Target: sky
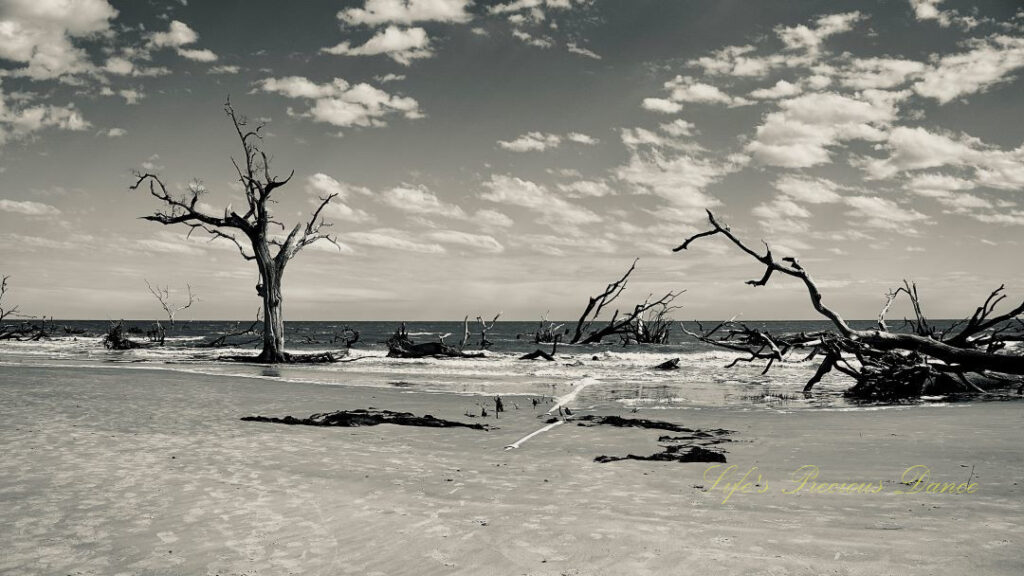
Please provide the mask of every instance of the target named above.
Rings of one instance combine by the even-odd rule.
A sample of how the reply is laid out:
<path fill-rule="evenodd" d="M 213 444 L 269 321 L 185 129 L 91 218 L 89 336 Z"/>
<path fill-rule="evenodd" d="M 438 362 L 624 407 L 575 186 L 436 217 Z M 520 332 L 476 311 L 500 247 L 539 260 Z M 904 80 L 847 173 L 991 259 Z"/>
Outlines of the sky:
<path fill-rule="evenodd" d="M 279 176 L 295 172 L 273 209 L 289 225 L 305 219 L 322 193 L 339 193 L 327 212 L 339 245 L 312 245 L 293 260 L 284 279 L 285 316 L 290 319 L 454 320 L 503 312 L 505 319 L 574 318 L 592 295 L 641 259 L 621 301 L 624 306 L 672 290 L 685 290 L 676 318 L 815 318 L 801 285 L 780 277 L 763 289 L 743 285 L 763 270 L 716 237 L 704 239 L 684 253 L 671 252 L 686 236 L 705 228 L 707 208 L 755 247 L 765 240 L 777 256 L 795 256 L 816 278 L 829 304 L 848 318 L 874 318 L 888 290 L 908 279 L 919 283 L 926 313 L 936 318 L 966 315 L 1003 282 L 1012 300 L 1024 297 L 1020 252 L 1024 241 L 1024 8 L 1018 0 L 743 1 L 733 0 L 486 0 L 227 1 L 0 0 L 0 273 L 10 277 L 8 298 L 27 314 L 88 319 L 147 318 L 162 314 L 144 281 L 166 286 L 181 299 L 187 282 L 200 299 L 183 318 L 246 319 L 259 309 L 256 268 L 233 245 L 139 219 L 160 207 L 154 198 L 130 188 L 133 170 L 157 171 L 175 192 L 200 182 L 210 211 L 245 204 L 231 162 L 240 148 L 222 104 L 268 124 L 262 144 Z"/>

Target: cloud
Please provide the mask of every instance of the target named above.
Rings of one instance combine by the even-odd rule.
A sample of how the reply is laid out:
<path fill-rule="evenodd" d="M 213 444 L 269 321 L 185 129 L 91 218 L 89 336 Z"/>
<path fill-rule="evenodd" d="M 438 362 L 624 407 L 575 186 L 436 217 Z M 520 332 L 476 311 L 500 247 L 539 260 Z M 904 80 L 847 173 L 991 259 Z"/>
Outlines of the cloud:
<path fill-rule="evenodd" d="M 0 58 L 24 64 L 23 68 L 15 70 L 15 74 L 38 80 L 50 79 L 87 72 L 95 67 L 89 62 L 87 52 L 73 45 L 73 40 L 95 37 L 110 32 L 110 23 L 119 13 L 105 0 L 4 0 L 0 17 Z"/>
<path fill-rule="evenodd" d="M 316 206 L 320 205 L 320 198 L 336 193 L 336 199 L 325 207 L 323 213 L 326 217 L 355 223 L 370 222 L 376 220 L 373 216 L 362 210 L 353 208 L 345 203 L 353 193 L 364 195 L 372 194 L 368 189 L 340 182 L 332 177 L 323 173 L 316 173 L 306 178 L 305 191 L 312 196 L 309 200 L 310 204 Z"/>
<path fill-rule="evenodd" d="M 481 209 L 474 213 L 471 219 L 485 228 L 494 227 L 507 228 L 514 225 L 514 221 L 506 215 L 498 211 L 487 209 Z"/>
<path fill-rule="evenodd" d="M 713 85 L 701 82 L 690 76 L 677 75 L 675 78 L 665 83 L 664 88 L 670 91 L 670 99 L 675 102 L 708 103 L 719 103 L 731 106 L 741 106 L 751 103 L 743 98 L 732 97 Z"/>
<path fill-rule="evenodd" d="M 755 56 L 750 53 L 756 52 L 756 47 L 752 45 L 744 45 L 742 46 L 729 46 L 713 52 L 708 56 L 701 57 L 687 62 L 691 66 L 696 66 L 702 68 L 706 74 L 740 77 L 762 77 L 766 75 L 774 68 L 786 63 L 786 58 L 780 55 L 776 55 L 768 57 Z"/>
<path fill-rule="evenodd" d="M 421 216 L 432 215 L 444 216 L 453 218 L 462 219 L 466 217 L 465 213 L 460 207 L 442 202 L 436 195 L 424 186 L 415 186 L 407 184 L 381 192 L 378 199 L 383 203 L 399 210 Z"/>
<path fill-rule="evenodd" d="M 752 91 L 749 95 L 753 98 L 758 99 L 776 99 L 794 96 L 802 92 L 802 88 L 798 85 L 780 79 L 775 85 L 769 88 L 763 88 Z"/>
<path fill-rule="evenodd" d="M 345 242 L 358 245 L 429 254 L 439 254 L 447 252 L 439 243 L 424 243 L 411 240 L 405 237 L 402 231 L 387 228 L 365 231 L 344 233 L 340 235 Z"/>
<path fill-rule="evenodd" d="M 522 152 L 543 151 L 559 147 L 563 140 L 585 145 L 598 145 L 599 140 L 583 133 L 571 132 L 564 136 L 555 134 L 533 131 L 522 135 L 511 141 L 498 141 L 498 145 L 503 149 L 516 152 Z"/>
<path fill-rule="evenodd" d="M 138 103 L 138 102 L 146 96 L 143 93 L 135 89 L 123 89 L 117 93 L 124 99 L 126 104 L 130 105 L 134 105 Z"/>
<path fill-rule="evenodd" d="M 352 193 L 369 196 L 373 193 L 369 189 L 341 182 L 326 174 L 322 173 L 316 173 L 306 178 L 305 188 L 306 192 L 316 196 L 328 196 L 332 194 L 337 195 L 337 199 L 343 201 L 347 200 Z"/>
<path fill-rule="evenodd" d="M 217 74 L 232 75 L 240 73 L 240 67 L 236 65 L 219 65 L 211 67 L 208 71 L 209 74 Z"/>
<path fill-rule="evenodd" d="M 105 72 L 118 76 L 149 77 L 163 76 L 171 73 L 167 67 L 153 67 L 139 66 L 127 58 L 119 56 L 111 56 L 101 69 Z"/>
<path fill-rule="evenodd" d="M 60 214 L 60 210 L 53 206 L 42 203 L 30 201 L 16 201 L 5 199 L 0 199 L 0 211 L 20 214 L 30 216 L 54 216 Z"/>
<path fill-rule="evenodd" d="M 913 235 L 916 231 L 910 227 L 913 223 L 926 221 L 928 217 L 915 210 L 903 207 L 892 200 L 874 196 L 850 196 L 843 201 L 852 209 L 849 213 L 851 217 L 860 219 L 864 225 L 874 228 L 889 230 Z"/>
<path fill-rule="evenodd" d="M 755 139 L 747 145 L 747 149 L 760 164 L 795 168 L 804 168 L 831 162 L 830 148 L 848 140 L 883 141 L 886 137 L 885 129 L 897 118 L 896 102 L 904 95 L 875 92 L 854 97 L 833 93 L 812 93 L 781 101 L 779 105 L 780 110 L 766 115 L 763 122 L 757 129 Z"/>
<path fill-rule="evenodd" d="M 854 24 L 863 19 L 859 11 L 821 16 L 816 19 L 813 27 L 802 25 L 787 27 L 780 26 L 775 29 L 777 35 L 788 50 L 803 50 L 813 55 L 818 53 L 824 40 L 831 36 L 852 30 Z"/>
<path fill-rule="evenodd" d="M 974 189 L 977 184 L 968 180 L 945 174 L 933 173 L 922 173 L 914 176 L 904 184 L 904 188 L 920 195 L 931 197 L 949 197 L 954 192 Z"/>
<path fill-rule="evenodd" d="M 1011 73 L 1024 66 L 1024 38 L 998 35 L 985 40 L 972 40 L 968 45 L 972 47 L 970 51 L 940 57 L 921 75 L 921 79 L 913 85 L 914 92 L 922 96 L 936 99 L 941 104 L 945 104 L 961 96 L 983 92 L 994 85 L 1007 82 L 1013 79 Z"/>
<path fill-rule="evenodd" d="M 338 12 L 337 17 L 347 24 L 374 26 L 387 23 L 405 24 L 434 21 L 439 22 L 462 23 L 470 21 L 473 16 L 465 10 L 472 4 L 472 0 L 367 0 L 362 8 L 349 8 Z"/>
<path fill-rule="evenodd" d="M 844 86 L 857 90 L 894 88 L 903 84 L 911 78 L 919 76 L 927 68 L 924 63 L 906 59 L 886 58 L 853 59 L 840 73 L 840 83 Z"/>
<path fill-rule="evenodd" d="M 498 145 L 503 149 L 516 152 L 543 151 L 560 146 L 561 141 L 561 137 L 555 134 L 547 134 L 539 132 L 530 132 L 510 141 L 498 141 Z"/>
<path fill-rule="evenodd" d="M 101 133 L 110 138 L 119 138 L 127 135 L 127 131 L 125 129 L 114 127 Z"/>
<path fill-rule="evenodd" d="M 553 227 L 566 226 L 572 227 L 600 222 L 602 218 L 588 209 L 569 202 L 554 194 L 544 186 L 530 181 L 507 175 L 493 175 L 482 185 L 488 190 L 480 195 L 482 199 L 497 203 L 526 208 L 542 215 L 541 222 Z"/>
<path fill-rule="evenodd" d="M 784 196 L 800 202 L 816 204 L 840 202 L 841 197 L 836 191 L 841 187 L 831 180 L 820 178 L 815 178 L 790 174 L 782 176 L 773 182 L 773 186 Z"/>
<path fill-rule="evenodd" d="M 292 76 L 280 78 L 267 78 L 256 82 L 256 89 L 263 92 L 279 94 L 289 98 L 312 100 L 310 110 L 294 115 L 311 118 L 315 121 L 341 127 L 377 127 L 387 125 L 382 118 L 394 114 L 400 114 L 409 120 L 423 117 L 417 101 L 411 98 L 394 95 L 364 83 L 352 85 L 340 78 L 335 78 L 331 83 L 317 84 L 304 77 Z"/>
<path fill-rule="evenodd" d="M 582 47 L 578 45 L 574 42 L 569 42 L 567 45 L 567 50 L 571 53 L 581 55 L 593 59 L 601 61 L 602 57 L 596 53 L 586 48 Z"/>
<path fill-rule="evenodd" d="M 679 112 L 683 109 L 683 105 L 677 102 L 671 100 L 660 98 L 645 98 L 642 102 L 642 108 L 646 110 L 666 114 L 674 114 Z"/>
<path fill-rule="evenodd" d="M 200 62 L 213 62 L 218 59 L 217 55 L 208 49 L 178 49 L 177 51 L 179 55 L 187 59 Z"/>
<path fill-rule="evenodd" d="M 480 235 L 451 230 L 441 230 L 425 234 L 428 239 L 444 244 L 453 244 L 487 253 L 495 254 L 504 252 L 504 246 L 494 238 L 488 235 Z"/>
<path fill-rule="evenodd" d="M 571 142 L 586 145 L 597 145 L 600 141 L 593 137 L 586 134 L 575 132 L 571 132 L 566 135 L 566 139 Z"/>
<path fill-rule="evenodd" d="M 362 45 L 354 48 L 346 41 L 332 47 L 321 49 L 324 52 L 336 55 L 367 56 L 384 54 L 401 64 L 407 66 L 415 59 L 427 58 L 433 55 L 429 39 L 424 29 L 418 27 L 414 28 L 402 29 L 395 26 L 389 26 L 384 30 L 379 32 Z"/>
<path fill-rule="evenodd" d="M 941 27 L 946 28 L 955 23 L 963 27 L 968 30 L 977 26 L 979 22 L 976 18 L 968 16 L 961 16 L 957 10 L 941 10 L 939 7 L 945 0 L 909 0 L 910 4 L 914 11 L 915 18 L 919 21 L 934 21 Z"/>
<path fill-rule="evenodd" d="M 869 177 L 875 179 L 886 179 L 903 172 L 952 166 L 967 169 L 973 172 L 973 181 L 975 185 L 1007 190 L 1024 190 L 1024 145 L 1014 149 L 1006 150 L 985 144 L 980 139 L 964 134 L 957 136 L 951 134 L 933 132 L 921 127 L 897 127 L 890 132 L 887 139 L 879 148 L 888 152 L 888 156 L 884 158 L 860 158 L 855 163 L 865 170 Z"/>
<path fill-rule="evenodd" d="M 71 131 L 82 131 L 91 127 L 90 123 L 84 119 L 74 105 L 59 106 L 35 104 L 23 107 L 15 106 L 9 106 L 4 102 L 3 93 L 0 90 L 0 147 L 10 140 L 16 140 L 29 137 L 40 131 L 50 128 Z"/>
<path fill-rule="evenodd" d="M 615 194 L 614 190 L 603 180 L 580 180 L 571 183 L 558 185 L 558 189 L 563 192 L 569 197 L 574 198 L 579 198 L 588 197 L 592 198 L 609 196 Z"/>
<path fill-rule="evenodd" d="M 178 20 L 172 20 L 167 31 L 150 33 L 147 47 L 152 49 L 173 48 L 181 56 L 187 59 L 202 62 L 211 62 L 217 60 L 217 55 L 206 49 L 184 48 L 198 41 L 199 35 L 185 23 Z"/>

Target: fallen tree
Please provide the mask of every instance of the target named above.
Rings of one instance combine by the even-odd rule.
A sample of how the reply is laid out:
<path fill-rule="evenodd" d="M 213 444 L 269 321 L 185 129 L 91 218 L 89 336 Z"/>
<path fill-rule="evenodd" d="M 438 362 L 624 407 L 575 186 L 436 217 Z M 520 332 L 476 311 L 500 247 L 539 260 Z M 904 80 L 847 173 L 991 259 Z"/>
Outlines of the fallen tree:
<path fill-rule="evenodd" d="M 601 342 L 604 338 L 619 335 L 624 345 L 638 339 L 647 340 L 650 333 L 645 326 L 645 314 L 653 310 L 664 321 L 666 313 L 675 308 L 669 304 L 683 292 L 669 292 L 657 300 L 652 300 L 653 295 L 649 295 L 645 301 L 634 306 L 633 310 L 621 315 L 618 309 L 614 311 L 610 320 L 603 326 L 594 329 L 593 324 L 597 321 L 604 309 L 617 300 L 627 286 L 630 275 L 634 272 L 639 259 L 635 259 L 630 267 L 621 278 L 608 284 L 602 292 L 589 298 L 588 303 L 576 324 L 570 344 L 591 344 Z M 660 334 L 667 340 L 667 330 Z"/>
<path fill-rule="evenodd" d="M 766 244 L 764 255 L 752 249 L 717 220 L 712 212 L 707 211 L 711 229 L 688 237 L 674 252 L 685 250 L 697 239 L 720 235 L 765 267 L 762 278 L 746 282 L 753 287 L 765 286 L 776 272 L 803 282 L 814 310 L 831 323 L 834 329 L 812 333 L 774 334 L 731 321 L 721 323 L 707 330 L 698 324 L 700 332 L 684 331 L 702 342 L 745 354 L 730 364 L 766 360 L 765 373 L 776 363 L 786 360 L 795 349 L 806 352 L 804 360 L 821 359 L 817 369 L 803 390 L 808 393 L 827 374 L 835 370 L 854 379 L 856 384 L 846 392 L 849 397 L 870 400 L 891 400 L 916 397 L 923 394 L 957 392 L 984 393 L 986 389 L 1003 388 L 1016 384 L 1018 394 L 1024 387 L 1024 356 L 1019 351 L 1007 353 L 1006 343 L 1024 341 L 1024 302 L 1005 313 L 996 314 L 995 309 L 1005 299 L 1004 286 L 995 288 L 971 316 L 944 328 L 937 327 L 924 316 L 916 285 L 907 283 L 888 294 L 874 329 L 855 329 L 836 311 L 826 305 L 818 286 L 795 257 L 777 259 Z M 884 316 L 901 294 L 910 300 L 916 318 L 907 321 L 908 331 L 894 332 L 889 329 Z"/>
<path fill-rule="evenodd" d="M 441 340 L 437 342 L 414 343 L 408 334 L 405 323 L 402 323 L 399 328 L 385 343 L 388 348 L 388 357 L 395 358 L 453 357 L 464 358 L 478 358 L 485 357 L 485 353 L 466 353 L 458 348 L 447 345 Z"/>

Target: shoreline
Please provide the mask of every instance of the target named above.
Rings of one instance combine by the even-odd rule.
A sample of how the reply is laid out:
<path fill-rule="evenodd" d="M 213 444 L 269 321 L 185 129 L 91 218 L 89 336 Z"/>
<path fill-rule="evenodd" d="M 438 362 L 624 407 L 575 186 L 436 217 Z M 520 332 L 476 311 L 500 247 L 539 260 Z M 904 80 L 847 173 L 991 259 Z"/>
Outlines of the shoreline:
<path fill-rule="evenodd" d="M 658 574 L 678 572 L 748 574 L 1016 573 L 1024 530 L 1024 459 L 1016 441 L 1003 433 L 1019 424 L 1019 409 L 1010 402 L 969 403 L 898 410 L 865 410 L 667 409 L 633 415 L 622 405 L 573 406 L 574 412 L 654 418 L 701 429 L 724 428 L 733 431 L 724 449 L 738 473 L 714 486 L 704 475 L 712 464 L 638 461 L 594 462 L 596 455 L 652 454 L 658 450 L 659 431 L 567 424 L 536 436 L 514 451 L 503 447 L 541 427 L 547 406 L 511 408 L 498 419 L 466 418 L 467 396 L 383 388 L 327 386 L 157 370 L 75 369 L 0 365 L 0 440 L 6 461 L 0 472 L 0 493 L 9 511 L 0 535 L 0 572 L 108 574 L 269 574 L 300 573 L 426 574 Z M 311 413 L 371 407 L 496 426 L 490 431 L 402 427 L 326 428 L 241 422 L 248 415 L 308 417 Z M 821 482 L 886 482 L 883 494 L 782 494 L 789 473 L 808 463 L 819 466 Z M 972 464 L 978 489 L 974 494 L 893 494 L 904 468 L 926 464 L 936 479 L 964 481 Z M 756 466 L 764 481 L 750 493 L 737 491 L 724 503 L 723 483 Z"/>

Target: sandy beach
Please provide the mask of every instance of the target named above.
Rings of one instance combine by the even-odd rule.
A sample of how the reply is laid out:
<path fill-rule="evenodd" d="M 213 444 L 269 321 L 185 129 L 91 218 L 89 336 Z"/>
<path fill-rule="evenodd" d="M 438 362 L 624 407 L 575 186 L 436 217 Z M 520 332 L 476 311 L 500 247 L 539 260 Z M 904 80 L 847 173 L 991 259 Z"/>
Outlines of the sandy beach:
<path fill-rule="evenodd" d="M 726 456 L 741 475 L 754 466 L 763 477 L 759 485 L 728 495 L 711 464 L 642 461 L 594 462 L 596 455 L 654 454 L 660 431 L 567 423 L 534 437 L 513 451 L 503 447 L 542 426 L 544 405 L 536 409 L 522 398 L 498 418 L 466 418 L 481 397 L 373 388 L 280 383 L 272 379 L 206 376 L 165 370 L 102 368 L 85 371 L 62 368 L 0 366 L 0 498 L 5 516 L 0 532 L 0 572 L 7 574 L 579 574 L 1019 574 L 1024 527 L 1024 456 L 1013 431 L 1022 419 L 1015 401 L 901 408 L 787 411 L 767 408 L 629 411 L 614 405 L 574 406 L 576 414 L 608 414 L 664 420 L 695 428 L 732 430 Z M 371 407 L 490 424 L 490 431 L 393 426 L 322 428 L 239 421 L 248 414 L 308 416 L 317 412 Z M 795 469 L 817 465 L 821 482 L 870 482 L 884 487 L 878 494 L 784 493 Z M 976 484 L 971 494 L 896 494 L 906 467 L 927 465 L 934 480 Z"/>

